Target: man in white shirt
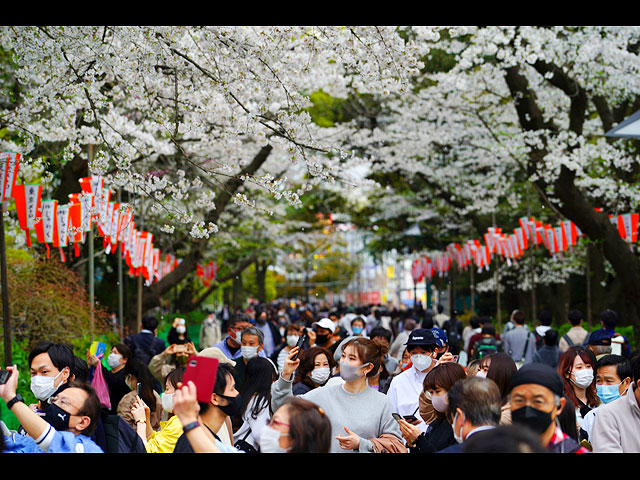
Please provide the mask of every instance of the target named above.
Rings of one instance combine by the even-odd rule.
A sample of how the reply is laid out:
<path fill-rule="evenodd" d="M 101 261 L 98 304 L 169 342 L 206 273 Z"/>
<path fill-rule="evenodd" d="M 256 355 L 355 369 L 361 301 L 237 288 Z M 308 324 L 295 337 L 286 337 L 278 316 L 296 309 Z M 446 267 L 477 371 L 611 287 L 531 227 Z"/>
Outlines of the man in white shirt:
<path fill-rule="evenodd" d="M 418 416 L 419 396 L 423 389 L 423 380 L 436 363 L 436 338 L 431 330 L 418 328 L 411 331 L 406 346 L 408 352 L 411 356 L 412 366 L 394 378 L 391 383 L 387 394 L 393 403 L 395 412 L 403 416 L 411 423 L 418 426 L 424 432 L 427 428 L 427 424 Z M 406 417 L 414 417 L 414 419 Z"/>

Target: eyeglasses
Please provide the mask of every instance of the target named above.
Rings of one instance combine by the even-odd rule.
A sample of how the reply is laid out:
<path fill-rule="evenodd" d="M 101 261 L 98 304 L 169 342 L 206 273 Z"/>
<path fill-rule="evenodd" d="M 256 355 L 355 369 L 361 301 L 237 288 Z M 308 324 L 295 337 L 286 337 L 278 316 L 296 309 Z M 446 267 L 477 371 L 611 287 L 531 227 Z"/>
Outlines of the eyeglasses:
<path fill-rule="evenodd" d="M 290 425 L 286 423 L 282 422 L 280 422 L 272 418 L 271 419 L 267 419 L 266 423 L 267 425 L 272 427 L 275 425 L 276 425 L 288 428 L 290 427 Z"/>

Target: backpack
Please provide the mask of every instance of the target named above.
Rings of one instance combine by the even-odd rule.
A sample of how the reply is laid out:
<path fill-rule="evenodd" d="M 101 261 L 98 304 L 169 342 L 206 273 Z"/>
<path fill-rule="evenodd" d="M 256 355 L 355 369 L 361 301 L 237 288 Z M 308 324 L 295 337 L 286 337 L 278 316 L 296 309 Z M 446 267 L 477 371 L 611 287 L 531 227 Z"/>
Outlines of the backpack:
<path fill-rule="evenodd" d="M 472 349 L 473 353 L 473 359 L 481 359 L 486 356 L 496 352 L 500 351 L 501 343 L 494 338 L 489 337 L 485 337 L 480 340 L 476 341 Z"/>

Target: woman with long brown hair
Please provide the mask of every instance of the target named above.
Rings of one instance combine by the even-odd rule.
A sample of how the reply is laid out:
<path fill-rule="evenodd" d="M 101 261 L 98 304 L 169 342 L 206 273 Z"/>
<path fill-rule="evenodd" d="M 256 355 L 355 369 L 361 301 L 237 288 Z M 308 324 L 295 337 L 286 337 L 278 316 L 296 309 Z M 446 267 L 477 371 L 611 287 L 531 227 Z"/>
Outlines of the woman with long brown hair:
<path fill-rule="evenodd" d="M 565 396 L 571 400 L 576 408 L 576 415 L 579 428 L 582 422 L 582 418 L 592 409 L 598 406 L 600 402 L 596 389 L 596 384 L 594 378 L 596 360 L 592 353 L 582 346 L 575 346 L 569 348 L 560 358 L 557 371 L 564 380 L 565 388 Z"/>

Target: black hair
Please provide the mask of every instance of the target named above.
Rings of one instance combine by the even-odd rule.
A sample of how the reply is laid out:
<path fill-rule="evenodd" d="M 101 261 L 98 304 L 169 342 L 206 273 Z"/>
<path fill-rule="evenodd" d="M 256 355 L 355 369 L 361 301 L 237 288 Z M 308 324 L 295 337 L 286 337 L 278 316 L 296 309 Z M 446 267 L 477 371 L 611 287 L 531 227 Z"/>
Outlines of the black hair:
<path fill-rule="evenodd" d="M 163 386 L 162 384 L 163 389 L 166 387 L 167 383 L 171 384 L 174 388 L 178 389 L 178 384 L 182 382 L 186 368 L 185 366 L 179 366 L 172 370 L 165 376 Z"/>
<path fill-rule="evenodd" d="M 213 392 L 218 395 L 224 395 L 229 380 L 229 376 L 234 377 L 234 370 L 230 363 L 219 363 L 216 374 L 216 379 Z M 200 409 L 200 413 L 204 413 L 211 407 L 211 401 L 207 402 L 198 402 Z"/>
<path fill-rule="evenodd" d="M 85 360 L 81 358 L 74 355 L 73 362 L 74 364 L 71 369 L 71 373 L 74 377 L 74 380 L 90 383 L 90 370 Z"/>
<path fill-rule="evenodd" d="M 437 310 L 439 314 L 443 313 L 444 309 L 443 305 L 439 304 L 437 306 Z"/>
<path fill-rule="evenodd" d="M 135 377 L 136 381 L 141 384 L 140 394 L 139 395 L 142 399 L 149 407 L 151 411 L 154 411 L 156 407 L 156 399 L 154 387 L 155 385 L 154 379 L 147 365 L 135 358 L 133 358 L 126 362 L 123 370 L 125 377 L 128 375 Z"/>
<path fill-rule="evenodd" d="M 543 341 L 545 345 L 549 346 L 553 346 L 557 345 L 558 341 L 558 331 L 554 329 L 550 329 L 545 332 L 545 333 L 543 337 Z"/>
<path fill-rule="evenodd" d="M 47 353 L 49 356 L 53 365 L 61 372 L 65 367 L 69 367 L 70 373 L 73 372 L 75 361 L 75 356 L 70 346 L 61 343 L 57 343 L 46 341 L 41 343 L 31 350 L 28 359 L 29 365 L 30 367 L 35 357 L 43 353 Z"/>
<path fill-rule="evenodd" d="M 520 325 L 524 325 L 525 321 L 525 316 L 523 312 L 519 310 L 516 310 L 512 315 L 512 319 L 515 324 Z"/>
<path fill-rule="evenodd" d="M 565 433 L 578 442 L 580 441 L 579 437 L 578 428 L 576 421 L 576 407 L 572 400 L 565 395 L 565 404 L 558 416 L 558 422 L 563 433 Z"/>
<path fill-rule="evenodd" d="M 480 327 L 480 320 L 478 317 L 474 316 L 470 318 L 470 326 L 474 329 Z"/>
<path fill-rule="evenodd" d="M 596 363 L 596 373 L 599 368 L 607 366 L 616 366 L 616 373 L 621 381 L 628 377 L 632 380 L 634 376 L 631 363 L 628 359 L 622 356 L 614 354 L 609 354 L 600 358 Z"/>
<path fill-rule="evenodd" d="M 576 326 L 580 324 L 583 320 L 583 315 L 581 311 L 576 309 L 570 311 L 568 315 L 568 319 L 571 325 Z"/>
<path fill-rule="evenodd" d="M 546 326 L 550 326 L 552 322 L 552 316 L 551 312 L 545 310 L 540 313 L 539 320 L 541 325 Z"/>
<path fill-rule="evenodd" d="M 606 309 L 601 313 L 600 318 L 602 323 L 605 328 L 610 330 L 614 328 L 617 324 L 619 320 L 618 314 L 614 310 Z"/>
<path fill-rule="evenodd" d="M 487 334 L 493 336 L 495 336 L 496 332 L 495 327 L 492 323 L 483 324 L 481 331 L 481 334 Z"/>
<path fill-rule="evenodd" d="M 256 419 L 264 407 L 270 408 L 271 404 L 271 385 L 277 378 L 277 372 L 270 360 L 262 357 L 255 357 L 246 362 L 245 379 L 242 390 L 241 397 L 242 411 L 244 412 L 253 397 L 255 396 L 255 402 L 251 414 L 252 418 Z"/>
<path fill-rule="evenodd" d="M 377 326 L 372 329 L 369 334 L 369 338 L 380 337 L 384 338 L 391 342 L 392 338 L 392 332 L 389 330 L 381 326 Z"/>
<path fill-rule="evenodd" d="M 152 315 L 147 315 L 143 317 L 142 322 L 142 328 L 153 332 L 157 328 L 158 324 L 158 321 L 156 317 Z"/>

